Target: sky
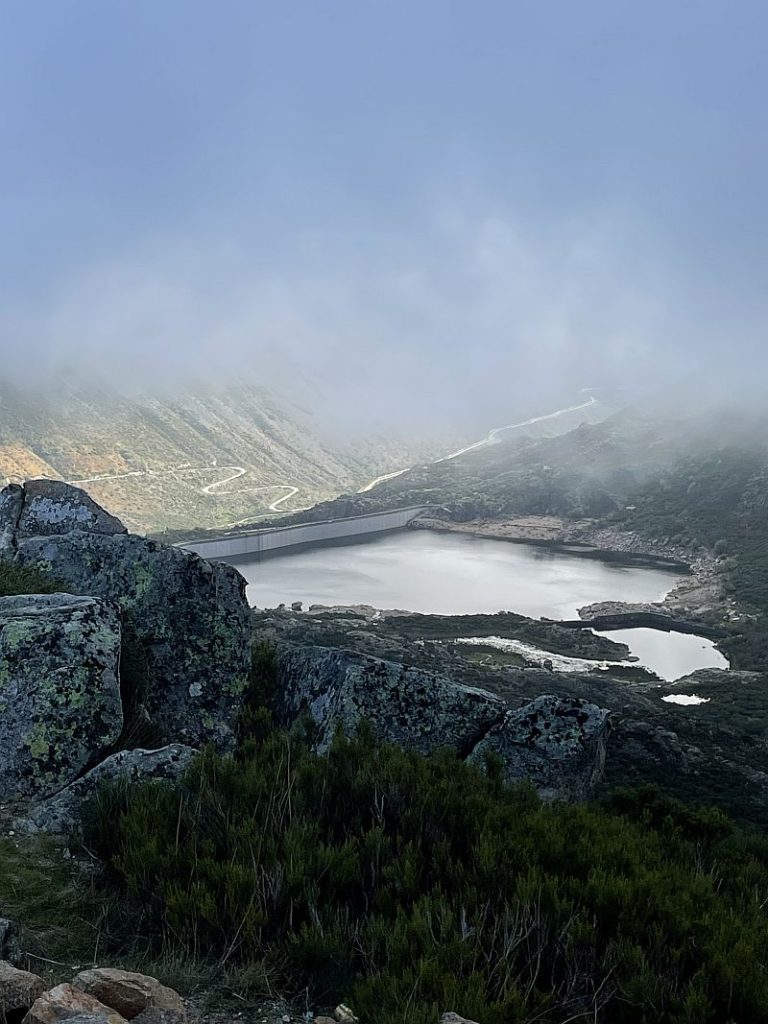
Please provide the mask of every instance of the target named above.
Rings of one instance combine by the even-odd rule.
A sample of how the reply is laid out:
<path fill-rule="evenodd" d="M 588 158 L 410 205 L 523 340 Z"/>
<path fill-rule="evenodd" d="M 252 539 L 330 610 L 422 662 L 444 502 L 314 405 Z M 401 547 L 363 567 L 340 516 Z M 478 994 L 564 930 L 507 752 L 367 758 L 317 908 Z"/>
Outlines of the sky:
<path fill-rule="evenodd" d="M 768 5 L 750 0 L 464 0 L 0 0 L 0 371 L 29 382 L 47 375 L 96 373 L 147 387 L 192 376 L 230 380 L 246 374 L 287 387 L 300 379 L 355 415 L 385 418 L 416 408 L 437 419 L 491 421 L 564 389 L 625 383 L 761 395 L 768 369 L 766 269 L 768 265 Z"/>

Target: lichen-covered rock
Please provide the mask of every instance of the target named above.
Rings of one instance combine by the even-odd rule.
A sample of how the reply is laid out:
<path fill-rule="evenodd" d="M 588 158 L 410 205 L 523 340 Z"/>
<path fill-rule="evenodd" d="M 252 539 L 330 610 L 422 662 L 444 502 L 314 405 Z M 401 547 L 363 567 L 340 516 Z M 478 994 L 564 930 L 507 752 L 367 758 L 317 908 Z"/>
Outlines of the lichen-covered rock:
<path fill-rule="evenodd" d="M 93 968 L 79 973 L 73 980 L 73 987 L 92 995 L 104 1004 L 119 1012 L 126 1020 L 131 1020 L 151 1007 L 184 1015 L 184 1004 L 180 995 L 172 989 L 163 985 L 154 977 L 113 968 Z"/>
<path fill-rule="evenodd" d="M 16 1015 L 29 1009 L 35 1001 L 46 990 L 46 985 L 40 977 L 27 971 L 18 969 L 8 962 L 0 960 L 0 1019 L 7 1020 L 8 1015 Z"/>
<path fill-rule="evenodd" d="M 234 568 L 222 563 L 212 563 L 179 548 L 162 545 L 142 537 L 130 535 L 105 535 L 76 531 L 60 535 L 17 540 L 16 563 L 38 567 L 75 592 L 91 594 L 116 601 L 122 610 L 125 640 L 139 655 L 143 702 L 166 742 L 178 740 L 194 744 L 212 741 L 223 749 L 233 744 L 233 725 L 248 676 L 250 656 L 250 613 L 245 597 L 245 581 Z"/>
<path fill-rule="evenodd" d="M 121 751 L 110 756 L 58 793 L 33 807 L 16 826 L 26 831 L 43 831 L 53 834 L 69 835 L 76 832 L 81 823 L 83 806 L 101 784 L 119 782 L 134 783 L 150 781 L 176 781 L 182 777 L 197 752 L 192 748 L 178 744 L 172 744 L 157 750 L 136 749 Z"/>
<path fill-rule="evenodd" d="M 0 800 L 14 800 L 24 796 L 45 797 L 71 782 L 119 736 L 123 722 L 118 676 L 120 644 L 120 626 L 117 610 L 112 604 L 92 598 L 57 594 L 0 598 Z"/>
<path fill-rule="evenodd" d="M 576 698 L 562 699 L 553 695 L 543 695 L 520 708 L 509 712 L 476 746 L 467 760 L 482 766 L 488 754 L 495 754 L 501 759 L 505 781 L 513 782 L 529 779 L 544 800 L 558 799 L 573 801 L 584 799 L 602 777 L 605 759 L 605 741 L 610 730 L 609 711 Z"/>
<path fill-rule="evenodd" d="M 316 747 L 319 753 L 326 753 L 339 725 L 347 735 L 354 735 L 363 720 L 370 723 L 378 740 L 397 744 L 407 750 L 426 754 L 442 746 L 450 746 L 464 752 L 472 748 L 494 722 L 499 721 L 507 707 L 501 699 L 483 690 L 459 685 L 444 677 L 421 670 L 343 650 L 318 647 L 289 647 L 280 651 L 278 658 L 279 717 L 287 724 L 308 712 L 318 729 Z"/>
<path fill-rule="evenodd" d="M 19 485 L 12 484 L 7 486 L 0 491 L 0 554 L 7 557 L 7 553 L 13 551 L 18 526 L 24 503 L 24 489 Z"/>
<path fill-rule="evenodd" d="M 128 531 L 119 520 L 104 510 L 83 490 L 58 480 L 39 479 L 26 482 L 23 486 L 23 506 L 17 522 L 16 541 L 25 537 L 58 535 L 77 530 L 101 534 L 124 534 Z"/>
<path fill-rule="evenodd" d="M 44 993 L 36 1000 L 23 1020 L 22 1024 L 57 1024 L 61 1021 L 79 1018 L 83 1015 L 113 1024 L 125 1024 L 125 1019 L 116 1011 L 105 1005 L 94 997 L 67 984 L 61 984 Z"/>

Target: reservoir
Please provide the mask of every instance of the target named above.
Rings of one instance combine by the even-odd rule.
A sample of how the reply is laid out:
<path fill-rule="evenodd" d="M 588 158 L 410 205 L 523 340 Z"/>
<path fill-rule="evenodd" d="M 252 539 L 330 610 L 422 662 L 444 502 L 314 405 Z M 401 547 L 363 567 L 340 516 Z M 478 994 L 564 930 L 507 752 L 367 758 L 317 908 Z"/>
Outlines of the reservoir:
<path fill-rule="evenodd" d="M 654 568 L 628 567 L 533 546 L 474 537 L 465 534 L 404 529 L 354 543 L 297 550 L 261 561 L 239 557 L 230 560 L 248 580 L 248 600 L 253 607 L 273 607 L 298 601 L 309 605 L 369 604 L 382 609 L 397 609 L 436 614 L 493 613 L 504 609 L 535 618 L 574 619 L 579 608 L 599 601 L 658 602 L 673 588 L 679 577 L 675 572 Z M 628 644 L 644 665 L 671 680 L 700 667 L 728 667 L 724 658 L 707 639 L 651 630 L 629 630 L 609 635 Z M 637 648 L 632 638 L 638 634 Z"/>

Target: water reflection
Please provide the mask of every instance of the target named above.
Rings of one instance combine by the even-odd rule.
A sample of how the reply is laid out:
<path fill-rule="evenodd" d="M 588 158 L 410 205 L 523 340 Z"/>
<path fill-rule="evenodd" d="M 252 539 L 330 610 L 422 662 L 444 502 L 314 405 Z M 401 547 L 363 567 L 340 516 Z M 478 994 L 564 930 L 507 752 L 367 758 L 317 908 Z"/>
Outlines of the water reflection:
<path fill-rule="evenodd" d="M 248 598 L 252 606 L 267 607 L 300 600 L 305 603 L 338 604 L 368 603 L 380 608 L 398 608 L 439 614 L 490 613 L 506 608 L 533 617 L 574 618 L 579 607 L 603 600 L 638 602 L 660 600 L 674 585 L 678 577 L 669 571 L 617 566 L 533 546 L 513 544 L 456 534 L 406 530 L 361 543 L 304 550 L 259 562 L 237 560 L 233 562 L 248 580 Z"/>

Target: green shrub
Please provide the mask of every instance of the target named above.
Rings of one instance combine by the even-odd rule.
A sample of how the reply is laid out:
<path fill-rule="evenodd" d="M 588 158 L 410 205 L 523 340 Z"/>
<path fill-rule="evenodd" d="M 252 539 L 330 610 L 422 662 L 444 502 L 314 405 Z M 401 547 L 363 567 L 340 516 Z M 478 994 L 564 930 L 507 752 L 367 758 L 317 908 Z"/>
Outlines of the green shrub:
<path fill-rule="evenodd" d="M 134 932 L 159 953 L 177 951 L 270 972 L 287 991 L 308 988 L 318 1002 L 346 1001 L 369 1023 L 433 1024 L 439 1012 L 451 1007 L 484 1024 L 588 1019 L 606 1022 L 763 1021 L 768 1017 L 768 928 L 764 908 L 768 892 L 768 841 L 740 830 L 718 811 L 690 809 L 650 791 L 620 792 L 605 806 L 542 805 L 530 787 L 504 788 L 497 772 L 486 778 L 445 751 L 427 759 L 374 743 L 369 735 L 335 741 L 328 758 L 317 758 L 298 737 L 274 731 L 259 742 L 250 740 L 229 760 L 207 750 L 197 761 L 180 789 L 154 784 L 100 793 L 88 845 L 106 859 L 134 914 Z"/>
<path fill-rule="evenodd" d="M 252 650 L 251 669 L 247 688 L 243 695 L 243 701 L 237 725 L 237 734 L 240 742 L 264 737 L 272 729 L 272 715 L 277 684 L 277 655 L 275 647 L 268 642 L 256 641 Z"/>
<path fill-rule="evenodd" d="M 10 596 L 32 594 L 46 594 L 65 591 L 66 589 L 49 576 L 32 567 L 19 566 L 0 559 L 0 596 Z"/>

